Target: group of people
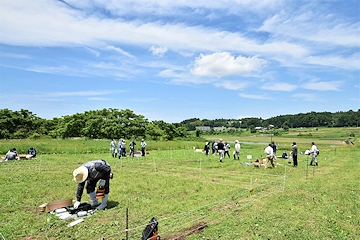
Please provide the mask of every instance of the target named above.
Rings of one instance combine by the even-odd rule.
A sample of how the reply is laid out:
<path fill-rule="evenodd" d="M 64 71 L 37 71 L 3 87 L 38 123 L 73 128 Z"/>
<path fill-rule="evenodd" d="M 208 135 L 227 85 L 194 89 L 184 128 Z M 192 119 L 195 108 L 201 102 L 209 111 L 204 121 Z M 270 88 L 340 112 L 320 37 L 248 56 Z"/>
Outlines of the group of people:
<path fill-rule="evenodd" d="M 268 166 L 269 161 L 274 168 L 275 166 L 273 162 L 277 160 L 276 155 L 277 149 L 276 145 L 273 140 L 265 149 L 266 157 L 266 161 L 265 168 L 269 167 Z M 318 163 L 316 158 L 319 153 L 319 149 L 316 146 L 314 142 L 311 143 L 311 148 L 309 152 L 312 156 L 311 162 L 310 164 L 312 167 L 313 163 L 318 167 Z M 295 141 L 292 144 L 292 149 L 291 153 L 293 161 L 293 166 L 296 167 L 298 166 L 298 160 L 297 162 L 298 152 L 298 148 Z M 282 158 L 288 158 L 287 154 L 286 149 L 282 155 Z"/>
<path fill-rule="evenodd" d="M 229 143 L 226 140 L 223 144 L 223 139 L 220 139 L 218 144 L 214 139 L 211 145 L 212 154 L 215 155 L 218 153 L 220 158 L 220 162 L 222 162 L 222 159 L 226 157 L 226 154 L 230 160 L 230 153 L 229 155 L 230 148 L 231 148 Z M 240 154 L 240 148 L 241 148 L 240 144 L 238 140 L 235 140 L 235 149 L 233 153 L 234 160 L 236 160 L 236 155 L 237 157 L 238 161 L 239 160 Z M 206 142 L 204 149 L 206 155 L 209 156 L 210 154 L 210 142 Z"/>
<path fill-rule="evenodd" d="M 126 143 L 124 139 L 120 138 L 118 144 L 117 144 L 115 139 L 114 138 L 110 144 L 110 150 L 112 154 L 113 155 L 111 156 L 116 158 L 118 153 L 119 153 L 119 160 L 121 156 L 122 157 L 126 157 L 127 156 L 126 151 Z M 130 156 L 134 157 L 135 151 L 135 146 L 136 144 L 134 139 L 129 143 L 130 151 Z M 143 138 L 141 141 L 142 155 L 144 158 L 145 154 L 145 149 L 147 145 Z"/>
<path fill-rule="evenodd" d="M 16 148 L 13 148 L 11 149 L 6 153 L 4 161 L 14 160 L 18 160 L 19 158 L 18 152 L 17 152 Z M 36 149 L 32 147 L 28 150 L 28 156 L 31 156 L 31 158 L 35 158 L 37 153 Z"/>

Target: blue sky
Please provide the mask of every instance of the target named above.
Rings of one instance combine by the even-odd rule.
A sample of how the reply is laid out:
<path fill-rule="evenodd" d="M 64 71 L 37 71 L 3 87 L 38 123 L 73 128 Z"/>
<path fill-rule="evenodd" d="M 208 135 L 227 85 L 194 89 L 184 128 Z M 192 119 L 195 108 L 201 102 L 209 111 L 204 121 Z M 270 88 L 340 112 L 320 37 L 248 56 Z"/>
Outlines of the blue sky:
<path fill-rule="evenodd" d="M 268 118 L 273 116 L 311 112 L 359 110 L 360 106 L 360 26 L 360 0 L 323 0 L 235 0 L 231 1 L 207 0 L 187 0 L 171 1 L 149 0 L 66 0 L 60 1 L 48 0 L 27 1 L 23 0 L 0 0 L 0 109 L 7 108 L 13 110 L 28 109 L 42 118 L 50 119 L 86 111 L 106 108 L 129 109 L 151 120 L 163 120 L 167 122 L 176 122 L 195 117 L 203 119 L 257 117 Z"/>

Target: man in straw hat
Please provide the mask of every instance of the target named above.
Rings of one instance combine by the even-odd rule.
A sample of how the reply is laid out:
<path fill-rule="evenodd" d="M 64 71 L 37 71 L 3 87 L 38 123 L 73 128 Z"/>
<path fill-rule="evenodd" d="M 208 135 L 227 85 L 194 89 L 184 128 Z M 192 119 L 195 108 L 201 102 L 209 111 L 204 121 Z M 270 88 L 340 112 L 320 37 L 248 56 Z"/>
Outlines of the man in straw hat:
<path fill-rule="evenodd" d="M 112 174 L 110 165 L 105 161 L 100 159 L 100 160 L 89 161 L 73 171 L 74 181 L 78 183 L 78 186 L 76 196 L 77 200 L 74 205 L 75 209 L 79 207 L 81 199 L 85 185 L 85 182 L 87 182 L 86 189 L 89 195 L 92 202 L 91 206 L 93 207 L 97 206 L 97 209 L 106 209 L 109 192 L 109 179 L 112 178 Z M 96 184 L 100 180 L 99 186 L 104 187 L 105 191 L 105 194 L 103 199 L 101 205 L 99 205 L 95 190 Z"/>

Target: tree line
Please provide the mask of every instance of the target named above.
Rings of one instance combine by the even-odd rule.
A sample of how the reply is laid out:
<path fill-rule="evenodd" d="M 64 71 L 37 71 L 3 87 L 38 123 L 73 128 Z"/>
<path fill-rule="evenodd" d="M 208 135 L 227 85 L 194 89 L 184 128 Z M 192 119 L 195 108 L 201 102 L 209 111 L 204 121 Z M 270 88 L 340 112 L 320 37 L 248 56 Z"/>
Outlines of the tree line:
<path fill-rule="evenodd" d="M 48 120 L 40 118 L 35 114 L 28 110 L 13 111 L 8 109 L 0 109 L 0 139 L 16 139 L 48 137 L 55 138 L 63 138 L 84 137 L 94 139 L 114 139 L 125 138 L 123 139 L 144 138 L 154 140 L 172 140 L 176 138 L 185 138 L 188 134 L 185 127 L 178 123 L 167 123 L 161 120 L 148 122 L 148 119 L 141 115 L 138 115 L 129 109 L 121 110 L 109 108 L 109 109 L 87 111 L 83 113 L 78 113 Z"/>
<path fill-rule="evenodd" d="M 284 128 L 315 127 L 358 127 L 360 120 L 360 110 L 356 111 L 357 112 L 350 110 L 346 112 L 339 111 L 334 113 L 328 112 L 319 112 L 301 113 L 294 115 L 283 115 L 272 117 L 268 119 L 256 118 L 230 119 L 217 119 L 213 120 L 205 119 L 193 118 L 182 121 L 181 123 L 187 130 L 192 131 L 196 130 L 196 126 L 200 126 L 221 127 L 221 126 L 238 128 L 251 129 L 257 127 L 267 127 L 270 125 L 274 125 L 275 128 Z"/>

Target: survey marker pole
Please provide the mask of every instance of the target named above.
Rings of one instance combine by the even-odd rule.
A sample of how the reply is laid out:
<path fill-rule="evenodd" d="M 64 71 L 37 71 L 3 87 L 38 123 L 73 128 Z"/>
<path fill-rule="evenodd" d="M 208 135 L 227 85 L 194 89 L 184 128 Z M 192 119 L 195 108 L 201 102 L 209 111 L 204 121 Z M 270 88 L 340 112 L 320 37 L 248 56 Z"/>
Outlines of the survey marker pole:
<path fill-rule="evenodd" d="M 285 172 L 284 177 L 284 181 L 283 192 L 285 189 L 286 175 L 286 167 L 288 166 L 285 166 Z"/>

